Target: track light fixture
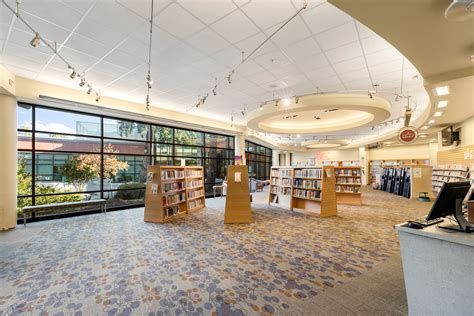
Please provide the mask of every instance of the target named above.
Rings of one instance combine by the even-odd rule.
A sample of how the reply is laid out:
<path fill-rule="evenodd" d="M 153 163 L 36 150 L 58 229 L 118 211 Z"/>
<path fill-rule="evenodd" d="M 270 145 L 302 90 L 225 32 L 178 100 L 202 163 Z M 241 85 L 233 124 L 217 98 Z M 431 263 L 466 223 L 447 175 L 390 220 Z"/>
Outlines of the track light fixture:
<path fill-rule="evenodd" d="M 88 87 L 87 94 L 91 94 L 92 90 L 92 88 L 89 84 Z"/>
<path fill-rule="evenodd" d="M 83 87 L 86 83 L 85 79 L 85 75 L 84 73 L 81 77 L 80 75 L 81 80 L 79 84 L 80 87 Z"/>
<path fill-rule="evenodd" d="M 262 103 L 259 107 L 259 110 L 263 110 L 263 105 Z"/>
<path fill-rule="evenodd" d="M 373 94 L 369 89 L 368 91 L 368 95 L 370 99 L 373 99 Z"/>
<path fill-rule="evenodd" d="M 216 96 L 217 95 L 216 88 L 217 90 L 217 86 L 215 86 L 212 90 L 213 95 Z"/>
<path fill-rule="evenodd" d="M 96 102 L 99 102 L 101 97 L 100 98 L 100 94 L 98 92 L 96 95 Z"/>
<path fill-rule="evenodd" d="M 149 24 L 150 22 L 149 33 L 148 53 L 147 72 L 146 82 L 147 84 L 146 107 L 147 110 L 149 110 L 150 100 L 149 102 L 150 94 L 150 90 L 152 87 L 153 82 L 151 76 L 151 62 L 152 48 L 153 32 L 153 28 L 154 0 L 151 0 L 150 17 Z"/>
<path fill-rule="evenodd" d="M 30 42 L 30 44 L 31 46 L 36 48 L 40 43 L 40 34 L 37 32 L 36 32 L 34 37 Z"/>
<path fill-rule="evenodd" d="M 69 77 L 72 79 L 75 79 L 77 74 L 74 68 L 70 66 L 68 66 L 68 69 L 72 70 L 72 71 Z"/>
<path fill-rule="evenodd" d="M 151 89 L 152 88 L 153 80 L 151 79 L 150 72 L 147 76 L 146 81 L 147 79 L 147 85 L 148 89 Z"/>
<path fill-rule="evenodd" d="M 395 102 L 398 102 L 400 100 L 400 96 L 397 92 L 395 99 Z"/>
<path fill-rule="evenodd" d="M 234 118 L 232 114 L 231 117 L 231 125 L 229 126 L 233 127 L 234 123 L 233 125 L 234 121 Z"/>
<path fill-rule="evenodd" d="M 275 107 L 278 107 L 279 103 L 279 102 L 278 98 L 276 101 L 275 99 Z"/>
<path fill-rule="evenodd" d="M 233 70 L 227 77 L 228 84 L 231 84 L 232 82 L 232 78 L 231 77 L 233 73 Z"/>
<path fill-rule="evenodd" d="M 301 97 L 297 96 L 295 98 L 295 104 L 298 104 L 300 98 Z M 306 3 L 306 5 L 307 5 L 307 4 Z"/>

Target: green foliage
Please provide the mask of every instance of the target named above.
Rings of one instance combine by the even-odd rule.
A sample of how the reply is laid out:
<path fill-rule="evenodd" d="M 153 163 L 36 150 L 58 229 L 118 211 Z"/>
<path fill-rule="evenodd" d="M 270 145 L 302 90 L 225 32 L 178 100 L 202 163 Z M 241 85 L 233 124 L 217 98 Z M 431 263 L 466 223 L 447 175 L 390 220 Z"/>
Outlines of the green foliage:
<path fill-rule="evenodd" d="M 146 137 L 147 131 L 147 127 L 148 125 L 140 123 L 125 121 L 117 120 L 118 126 L 118 131 L 120 136 L 122 137 L 129 138 L 131 135 L 136 134 L 141 136 L 142 137 Z"/>
<path fill-rule="evenodd" d="M 142 183 L 128 183 L 126 184 L 121 184 L 118 188 L 118 190 L 131 189 L 137 189 L 135 190 L 131 190 L 119 191 L 117 192 L 115 197 L 116 199 L 127 200 L 134 200 L 143 198 L 145 193 L 145 189 L 146 185 Z"/>
<path fill-rule="evenodd" d="M 167 127 L 153 126 L 153 140 L 157 142 L 166 143 L 172 143 L 172 129 Z"/>
<path fill-rule="evenodd" d="M 83 191 L 86 184 L 90 181 L 98 177 L 97 158 L 100 159 L 100 157 L 91 157 L 97 155 L 71 155 L 65 162 L 60 171 L 61 175 L 65 176 L 70 183 L 75 187 L 76 191 Z"/>
<path fill-rule="evenodd" d="M 187 130 L 175 129 L 174 133 L 175 141 L 176 144 L 193 145 L 202 145 L 203 141 L 203 134 L 204 133 Z"/>

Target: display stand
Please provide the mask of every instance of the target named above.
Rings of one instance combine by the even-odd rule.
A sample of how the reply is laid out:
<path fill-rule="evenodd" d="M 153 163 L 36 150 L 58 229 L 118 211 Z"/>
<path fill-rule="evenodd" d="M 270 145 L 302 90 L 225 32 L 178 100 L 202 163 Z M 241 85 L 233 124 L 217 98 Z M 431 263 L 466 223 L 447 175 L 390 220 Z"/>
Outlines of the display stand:
<path fill-rule="evenodd" d="M 362 195 L 361 188 L 362 178 L 361 176 L 362 172 L 361 167 L 353 167 L 348 166 L 344 167 L 335 167 L 336 189 L 337 204 L 362 205 Z"/>
<path fill-rule="evenodd" d="M 147 167 L 147 177 L 144 218 L 145 222 L 164 223 L 188 213 L 205 207 L 203 167 L 158 166 L 152 165 Z"/>
<path fill-rule="evenodd" d="M 244 165 L 237 166 L 233 165 L 228 166 L 227 175 L 227 192 L 225 208 L 224 222 L 225 224 L 238 223 L 249 223 L 253 222 L 250 201 L 249 183 L 248 174 L 248 167 Z"/>
<path fill-rule="evenodd" d="M 291 205 L 291 210 L 305 214 L 322 217 L 337 216 L 337 206 L 335 188 L 335 176 L 334 167 L 330 166 L 325 166 L 321 168 L 304 167 L 298 168 L 294 168 L 293 173 L 294 178 L 293 185 L 293 191 Z"/>
<path fill-rule="evenodd" d="M 432 167 L 424 165 L 410 165 L 403 167 L 384 167 L 381 179 L 381 184 L 379 188 L 381 190 L 403 196 L 412 199 L 417 199 L 422 192 L 427 194 L 430 198 L 434 197 L 431 191 Z"/>
<path fill-rule="evenodd" d="M 380 183 L 376 180 L 381 178 L 383 174 L 383 168 L 388 167 L 402 167 L 414 165 L 429 165 L 429 159 L 419 158 L 417 159 L 400 159 L 378 160 L 370 160 L 369 165 L 369 184 Z"/>
<path fill-rule="evenodd" d="M 290 209 L 291 207 L 292 194 L 293 182 L 293 168 L 289 167 L 271 167 L 270 180 L 270 185 L 269 196 L 268 201 L 269 205 L 279 206 L 283 208 Z"/>

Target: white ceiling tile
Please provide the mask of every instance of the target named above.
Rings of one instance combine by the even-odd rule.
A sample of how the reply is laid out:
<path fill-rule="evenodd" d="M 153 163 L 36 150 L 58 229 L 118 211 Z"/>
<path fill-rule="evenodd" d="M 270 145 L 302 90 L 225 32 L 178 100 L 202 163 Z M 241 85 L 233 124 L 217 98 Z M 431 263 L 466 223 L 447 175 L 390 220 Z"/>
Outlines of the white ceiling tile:
<path fill-rule="evenodd" d="M 346 72 L 339 74 L 339 76 L 345 84 L 352 81 L 360 80 L 364 79 L 365 80 L 370 78 L 369 75 L 367 68 L 362 68 L 354 71 Z"/>
<path fill-rule="evenodd" d="M 354 23 L 350 22 L 334 28 L 319 34 L 315 36 L 319 44 L 324 51 L 344 45 L 358 40 L 357 32 Z"/>
<path fill-rule="evenodd" d="M 387 63 L 386 62 L 400 59 L 401 60 L 403 56 L 402 56 L 400 52 L 393 48 L 389 48 L 369 54 L 366 54 L 366 57 L 368 65 L 371 66 L 383 63 Z"/>
<path fill-rule="evenodd" d="M 35 79 L 39 73 L 34 71 L 30 68 L 29 69 L 28 64 L 25 64 L 21 63 L 21 67 L 18 67 L 11 64 L 6 64 L 5 62 L 5 67 L 11 72 L 15 74 L 17 76 L 31 79 Z"/>
<path fill-rule="evenodd" d="M 2 22 L 0 24 L 0 38 L 1 40 L 5 40 L 7 38 L 9 30 L 9 25 L 11 24 L 3 23 L 3 21 L 7 22 L 5 21 L 7 20 L 2 20 Z M 31 33 L 29 33 L 28 35 L 29 37 Z M 26 32 L 22 32 L 25 33 L 26 35 Z M 31 38 L 30 39 L 31 41 Z"/>
<path fill-rule="evenodd" d="M 210 26 L 222 36 L 232 43 L 236 43 L 240 41 L 258 33 L 259 31 L 252 23 L 242 12 L 238 11 L 234 11 L 229 15 L 215 23 Z"/>
<path fill-rule="evenodd" d="M 254 74 L 260 72 L 264 71 L 265 69 L 260 66 L 251 59 L 249 59 L 244 63 L 240 65 L 236 72 L 241 75 L 245 76 Z"/>
<path fill-rule="evenodd" d="M 102 58 L 110 49 L 110 48 L 102 44 L 82 35 L 74 33 L 68 40 L 65 44 L 65 46 L 74 49 L 74 50 L 87 52 L 88 54 L 98 58 Z"/>
<path fill-rule="evenodd" d="M 2 63 L 6 64 L 7 65 L 37 73 L 39 73 L 42 68 L 43 64 L 31 59 L 21 57 L 10 54 L 9 54 L 2 57 Z"/>
<path fill-rule="evenodd" d="M 337 76 L 332 76 L 334 77 L 328 77 L 326 78 L 322 81 L 317 83 L 317 86 L 320 91 L 325 92 L 340 91 L 344 90 L 344 87 Z"/>
<path fill-rule="evenodd" d="M 214 60 L 221 65 L 222 65 L 231 69 L 235 68 L 242 60 L 242 54 L 239 50 L 232 46 L 229 46 L 229 47 L 222 50 L 216 53 L 211 56 Z"/>
<path fill-rule="evenodd" d="M 129 10 L 146 21 L 150 21 L 151 1 L 133 0 L 115 0 L 118 4 Z M 154 16 L 160 12 L 169 5 L 173 1 L 169 0 L 154 1 L 154 13 L 153 11 Z M 76 0 L 69 0 L 72 1 L 78 1 Z"/>
<path fill-rule="evenodd" d="M 130 55 L 126 53 L 119 50 L 115 50 L 108 54 L 105 58 L 104 60 L 113 64 L 115 64 L 127 69 L 132 69 L 143 63 L 144 62 L 132 55 Z"/>
<path fill-rule="evenodd" d="M 268 37 L 263 33 L 259 33 L 235 44 L 239 49 L 247 54 L 249 54 L 253 51 Z M 276 50 L 279 48 L 270 41 L 268 41 L 253 54 L 253 58 Z"/>
<path fill-rule="evenodd" d="M 205 23 L 207 24 L 211 24 L 224 16 L 237 9 L 237 8 L 231 1 L 213 0 L 178 0 L 179 5 L 180 4 L 188 10 L 194 15 Z"/>
<path fill-rule="evenodd" d="M 109 75 L 110 75 L 115 78 L 123 75 L 129 71 L 127 69 L 103 60 L 93 67 L 89 72 L 103 73 Z"/>
<path fill-rule="evenodd" d="M 157 16 L 157 25 L 161 28 L 178 37 L 183 39 L 188 37 L 198 32 L 206 26 L 178 5 L 174 3 L 169 6 Z"/>
<path fill-rule="evenodd" d="M 247 15 L 251 19 L 262 29 L 266 29 L 279 23 L 288 20 L 296 11 L 290 1 L 282 1 L 262 0 L 257 1 L 253 1 L 243 7 L 242 9 Z"/>
<path fill-rule="evenodd" d="M 290 22 L 272 37 L 272 41 L 281 47 L 284 47 L 309 37 L 311 34 L 306 26 L 301 19 L 295 19 Z M 281 24 L 279 24 L 264 31 L 266 35 L 269 36 L 274 33 Z"/>
<path fill-rule="evenodd" d="M 362 39 L 361 41 L 364 49 L 365 54 L 369 54 L 372 53 L 392 47 L 389 43 L 382 38 L 376 35 Z"/>
<path fill-rule="evenodd" d="M 356 70 L 361 69 L 366 67 L 365 61 L 363 57 L 356 57 L 356 58 L 337 63 L 333 65 L 336 71 L 340 74 Z"/>
<path fill-rule="evenodd" d="M 259 56 L 253 59 L 264 68 L 268 70 L 275 68 L 283 67 L 291 62 L 281 51 L 275 51 Z"/>
<path fill-rule="evenodd" d="M 22 14 L 29 14 L 55 25 L 65 28 L 69 30 L 72 30 L 80 20 L 82 16 L 82 14 L 58 1 L 49 1 L 27 0 L 21 0 L 21 6 Z M 26 15 L 22 18 L 25 18 L 28 22 L 29 20 Z"/>
<path fill-rule="evenodd" d="M 360 38 L 364 38 L 369 37 L 375 35 L 377 34 L 371 30 L 371 29 L 367 27 L 363 24 L 357 21 L 356 22 L 356 23 Z"/>
<path fill-rule="evenodd" d="M 359 41 L 355 41 L 355 42 L 326 51 L 325 53 L 327 57 L 331 63 L 335 63 L 355 58 L 363 55 L 363 53 Z"/>
<path fill-rule="evenodd" d="M 208 57 L 203 58 L 203 59 L 193 62 L 193 66 L 197 69 L 206 74 L 207 74 L 212 77 L 222 77 L 226 74 L 227 70 L 227 68 L 217 63 L 215 59 Z"/>
<path fill-rule="evenodd" d="M 356 80 L 349 82 L 345 82 L 344 84 L 348 90 L 367 90 L 372 88 L 372 85 L 370 80 L 367 76 L 367 78 L 364 78 Z"/>
<path fill-rule="evenodd" d="M 150 24 L 138 16 L 136 14 L 115 1 L 114 2 L 110 1 L 98 1 L 95 5 L 93 10 L 88 14 L 87 18 L 95 21 L 105 26 L 110 29 L 112 29 L 116 32 L 127 35 L 140 27 Z"/>
<path fill-rule="evenodd" d="M 261 86 L 265 86 L 266 83 L 276 80 L 276 77 L 269 72 L 268 71 L 264 71 L 264 72 L 259 73 L 248 76 L 248 79 L 256 84 L 260 85 Z"/>
<path fill-rule="evenodd" d="M 307 57 L 321 52 L 320 48 L 312 37 L 307 38 L 283 48 L 283 50 L 288 56 L 290 58 L 294 60 Z"/>
<path fill-rule="evenodd" d="M 126 34 L 119 32 L 108 26 L 103 23 L 95 21 L 95 20 L 90 18 L 86 18 L 79 26 L 76 30 L 76 33 L 88 38 L 93 39 L 98 42 L 104 45 L 113 47 L 119 43 L 125 38 Z"/>
<path fill-rule="evenodd" d="M 31 32 L 25 32 L 25 31 L 14 28 L 13 27 L 10 34 L 9 43 L 13 43 L 23 47 L 27 49 L 33 53 L 36 51 L 49 55 L 53 54 L 52 53 L 51 49 L 45 45 L 41 43 L 38 47 L 34 48 L 29 44 L 33 36 Z"/>
<path fill-rule="evenodd" d="M 400 83 L 401 81 L 401 70 L 398 70 L 400 71 L 396 71 L 387 73 L 376 73 L 372 74 L 373 81 L 379 84 L 382 84 L 386 82 L 397 81 Z"/>
<path fill-rule="evenodd" d="M 273 67 L 269 69 L 270 72 L 277 77 L 283 77 L 296 75 L 300 75 L 301 71 L 292 63 L 287 64 L 276 67 Z"/>
<path fill-rule="evenodd" d="M 117 50 L 122 51 L 130 55 L 143 62 L 147 61 L 148 57 L 148 46 L 137 40 L 132 38 L 129 38 L 117 48 Z"/>
<path fill-rule="evenodd" d="M 52 42 L 62 43 L 66 38 L 69 35 L 70 31 L 65 28 L 58 26 L 24 12 L 23 14 L 23 18 L 28 21 L 29 25 L 34 25 L 35 29 L 40 30 L 41 36 Z M 19 20 L 15 20 L 14 27 L 23 31 L 27 32 L 31 34 L 32 39 L 34 35 L 33 32 L 26 26 L 21 22 Z"/>
<path fill-rule="evenodd" d="M 323 4 L 315 7 L 315 8 L 302 12 L 302 16 L 305 21 L 310 28 L 312 33 L 316 34 L 334 27 L 339 26 L 349 21 L 354 20 L 350 16 L 328 3 Z"/>
<path fill-rule="evenodd" d="M 327 0 L 310 0 L 312 1 L 308 1 L 306 10 L 310 10 L 325 3 L 326 3 Z M 291 0 L 291 1 L 296 8 L 298 9 L 302 8 L 304 2 L 303 2 L 300 0 Z"/>
<path fill-rule="evenodd" d="M 77 68 L 76 71 L 81 72 L 88 68 L 98 61 L 99 59 L 95 57 L 80 52 L 67 47 L 63 47 L 61 51 L 61 55 L 72 65 Z M 50 66 L 59 69 L 67 69 L 67 67 L 62 60 L 56 57 L 51 62 Z"/>
<path fill-rule="evenodd" d="M 302 83 L 294 87 L 292 87 L 292 90 L 295 95 L 302 94 L 306 94 L 315 93 L 316 91 L 315 86 L 310 82 L 305 82 L 307 83 Z"/>
<path fill-rule="evenodd" d="M 387 73 L 397 71 L 401 71 L 402 67 L 402 59 L 396 59 L 398 60 L 389 61 L 375 65 L 369 67 L 371 74 L 375 75 Z"/>
<path fill-rule="evenodd" d="M 307 72 L 307 76 L 313 81 L 317 83 L 324 81 L 328 78 L 336 78 L 337 75 L 333 68 L 329 66 L 321 68 L 311 71 Z M 340 83 L 339 79 L 337 79 L 337 83 Z"/>
<path fill-rule="evenodd" d="M 295 63 L 302 69 L 306 71 L 309 71 L 314 69 L 321 68 L 329 66 L 329 64 L 324 54 L 317 54 L 308 57 L 296 60 Z"/>
<path fill-rule="evenodd" d="M 205 29 L 194 35 L 186 41 L 196 48 L 201 51 L 209 55 L 210 55 L 230 45 L 229 43 L 211 29 L 206 27 Z"/>
<path fill-rule="evenodd" d="M 36 64 L 43 64 L 47 62 L 51 57 L 52 53 L 47 54 L 35 49 L 30 46 L 24 46 L 16 44 L 11 41 L 9 41 L 7 45 L 4 53 L 5 57 L 12 56 L 10 57 L 21 58 L 34 62 Z"/>

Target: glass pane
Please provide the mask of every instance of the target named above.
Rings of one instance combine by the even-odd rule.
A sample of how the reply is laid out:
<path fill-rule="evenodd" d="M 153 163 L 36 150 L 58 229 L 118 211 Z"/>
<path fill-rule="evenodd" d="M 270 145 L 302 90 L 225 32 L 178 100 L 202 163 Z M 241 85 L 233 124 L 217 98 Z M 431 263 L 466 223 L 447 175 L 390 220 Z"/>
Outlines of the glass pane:
<path fill-rule="evenodd" d="M 202 157 L 202 149 L 201 147 L 187 146 L 183 146 L 175 145 L 175 154 L 173 155 L 182 157 L 184 156 L 191 157 Z"/>
<path fill-rule="evenodd" d="M 154 165 L 171 165 L 171 158 L 167 157 L 156 156 L 158 157 L 154 157 Z"/>
<path fill-rule="evenodd" d="M 185 165 L 188 166 L 201 166 L 202 164 L 202 159 L 198 158 L 183 158 L 185 161 Z M 181 166 L 181 159 L 177 158 L 175 158 L 174 161 L 174 165 L 177 166 Z"/>
<path fill-rule="evenodd" d="M 100 152 L 100 139 L 96 138 L 77 136 L 73 136 L 49 133 L 35 133 L 35 149 L 42 151 L 56 151 L 79 152 L 93 152 L 97 153 Z"/>
<path fill-rule="evenodd" d="M 18 103 L 17 112 L 17 128 L 20 129 L 24 129 L 31 130 L 32 128 L 32 106 L 27 104 L 22 103 Z"/>
<path fill-rule="evenodd" d="M 205 155 L 206 157 L 215 158 L 231 158 L 230 155 L 230 151 L 226 150 L 227 149 L 209 148 L 205 148 Z"/>
<path fill-rule="evenodd" d="M 176 129 L 174 131 L 175 144 L 196 145 L 203 145 L 203 133 L 199 132 L 192 131 L 188 130 Z"/>
<path fill-rule="evenodd" d="M 29 150 L 33 149 L 32 148 L 32 133 L 30 132 L 17 131 L 17 143 L 18 149 Z"/>
<path fill-rule="evenodd" d="M 104 155 L 104 189 L 109 190 L 113 190 L 120 189 L 122 184 L 141 183 L 145 183 L 147 166 L 150 164 L 149 157 L 143 156 L 133 156 L 111 155 Z"/>
<path fill-rule="evenodd" d="M 53 153 L 36 153 L 36 173 L 35 194 L 45 194 L 71 192 L 80 192 L 100 190 L 100 181 L 99 183 L 101 160 L 99 154 L 77 154 L 67 153 L 63 154 Z"/>
<path fill-rule="evenodd" d="M 233 136 L 229 136 L 229 147 L 227 148 L 234 149 L 234 145 L 235 139 Z"/>
<path fill-rule="evenodd" d="M 144 204 L 145 189 L 130 189 L 132 190 L 109 191 L 103 193 L 104 197 L 107 201 L 107 208 L 130 206 L 140 205 Z M 140 184 L 144 187 L 146 185 Z"/>
<path fill-rule="evenodd" d="M 104 153 L 113 153 L 136 154 L 148 154 L 149 150 L 149 144 L 142 142 L 135 142 L 123 140 L 116 140 L 104 139 Z"/>
<path fill-rule="evenodd" d="M 32 198 L 17 198 L 17 214 L 19 219 L 21 218 L 22 220 L 23 216 L 22 209 L 27 206 L 31 206 L 32 204 Z M 26 218 L 30 218 L 31 216 L 29 213 L 26 217 Z"/>
<path fill-rule="evenodd" d="M 228 137 L 226 136 L 214 134 L 207 134 L 206 132 L 205 137 L 205 145 L 209 147 L 228 148 Z"/>
<path fill-rule="evenodd" d="M 268 148 L 266 148 L 266 155 L 270 157 L 272 156 L 272 149 Z"/>
<path fill-rule="evenodd" d="M 149 125 L 147 124 L 129 121 L 124 120 L 112 119 L 104 119 L 104 137 L 123 138 L 127 139 L 140 140 L 147 140 L 147 136 L 149 132 Z"/>
<path fill-rule="evenodd" d="M 31 173 L 32 171 L 31 167 L 32 159 L 32 153 L 17 152 L 17 162 L 18 166 L 17 173 L 17 196 L 32 195 L 32 177 Z"/>
<path fill-rule="evenodd" d="M 248 152 L 252 153 L 256 151 L 255 146 L 253 143 L 248 142 Z"/>
<path fill-rule="evenodd" d="M 159 155 L 164 155 L 171 156 L 172 154 L 172 145 L 162 144 L 155 144 L 155 150 L 154 154 Z"/>
<path fill-rule="evenodd" d="M 205 182 L 208 183 L 222 183 L 226 177 L 227 166 L 229 162 L 227 161 L 229 160 L 219 159 L 206 159 L 205 164 L 206 162 L 205 169 Z"/>
<path fill-rule="evenodd" d="M 172 143 L 172 135 L 173 129 L 168 127 L 157 126 L 153 126 L 153 141 L 157 142 L 168 143 Z"/>
<path fill-rule="evenodd" d="M 36 130 L 39 131 L 74 134 L 100 136 L 100 119 L 99 117 L 57 110 L 36 107 Z"/>

